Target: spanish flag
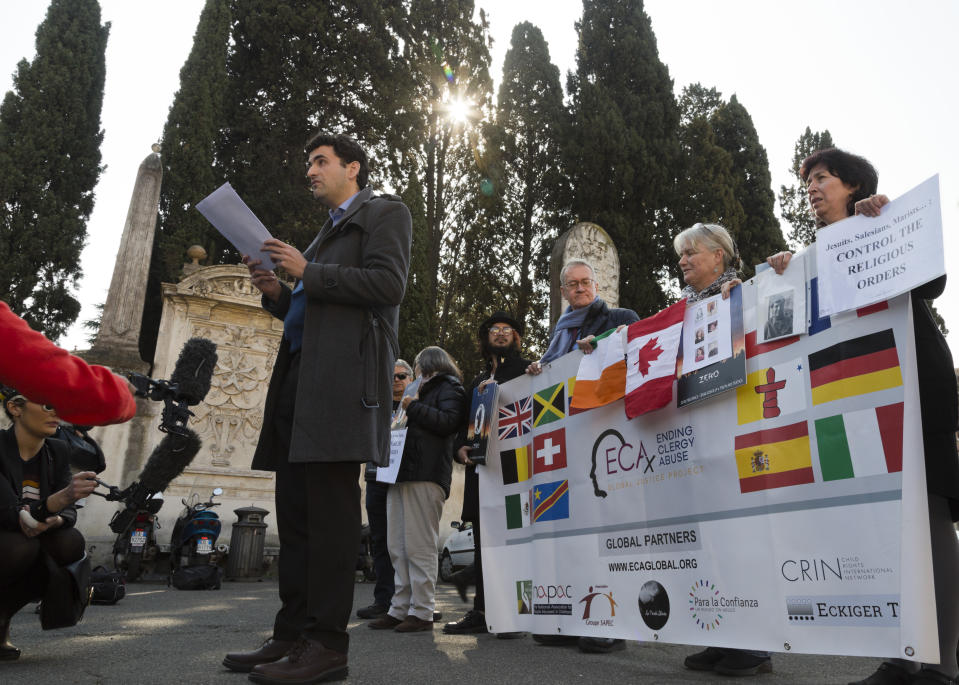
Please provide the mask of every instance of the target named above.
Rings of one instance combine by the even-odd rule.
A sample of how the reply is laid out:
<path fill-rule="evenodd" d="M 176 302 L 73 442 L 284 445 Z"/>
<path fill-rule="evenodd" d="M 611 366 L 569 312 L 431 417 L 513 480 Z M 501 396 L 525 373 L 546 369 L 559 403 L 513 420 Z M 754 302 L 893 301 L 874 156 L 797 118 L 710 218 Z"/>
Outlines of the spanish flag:
<path fill-rule="evenodd" d="M 809 355 L 809 365 L 812 403 L 818 405 L 835 400 L 901 386 L 902 379 L 893 331 L 889 329 L 842 342 Z"/>
<path fill-rule="evenodd" d="M 741 491 L 745 493 L 814 482 L 807 422 L 803 421 L 777 428 L 740 435 L 735 438 L 735 455 Z"/>

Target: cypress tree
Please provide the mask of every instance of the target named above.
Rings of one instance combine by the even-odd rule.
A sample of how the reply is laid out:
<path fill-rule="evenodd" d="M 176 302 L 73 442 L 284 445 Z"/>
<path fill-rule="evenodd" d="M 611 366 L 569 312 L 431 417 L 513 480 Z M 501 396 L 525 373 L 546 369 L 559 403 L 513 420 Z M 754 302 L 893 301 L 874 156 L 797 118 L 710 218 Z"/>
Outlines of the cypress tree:
<path fill-rule="evenodd" d="M 609 233 L 620 253 L 620 298 L 622 306 L 631 307 L 643 316 L 657 312 L 668 302 L 662 284 L 666 266 L 675 262 L 671 244 L 673 229 L 663 208 L 670 206 L 679 153 L 678 129 L 679 113 L 667 67 L 660 61 L 650 20 L 640 0 L 584 0 L 583 18 L 576 24 L 579 40 L 576 71 L 568 80 L 573 122 L 565 141 L 565 167 L 573 186 L 571 207 L 580 220 L 597 222 Z"/>
<path fill-rule="evenodd" d="M 744 218 L 735 235 L 744 264 L 745 278 L 753 275 L 753 265 L 763 262 L 770 255 L 787 248 L 775 212 L 775 195 L 772 190 L 768 159 L 765 149 L 760 143 L 756 129 L 748 112 L 733 94 L 729 101 L 718 106 L 709 120 L 716 136 L 716 142 L 731 155 L 734 195 L 742 207 Z"/>
<path fill-rule="evenodd" d="M 528 338 L 545 337 L 544 324 L 549 305 L 546 280 L 537 278 L 536 271 L 545 272 L 546 251 L 562 220 L 561 204 L 567 182 L 559 166 L 561 136 L 564 125 L 563 95 L 558 68 L 551 63 L 548 47 L 540 29 L 526 21 L 515 26 L 512 33 L 510 49 L 506 53 L 498 99 L 493 147 L 499 158 L 496 221 L 499 247 L 503 250 L 503 266 L 499 270 L 500 275 L 509 277 L 514 295 L 509 300 L 515 317 L 529 325 Z"/>
<path fill-rule="evenodd" d="M 110 24 L 100 24 L 100 8 L 97 0 L 52 0 L 45 18 L 36 31 L 36 56 L 32 62 L 23 60 L 17 65 L 13 90 L 7 93 L 0 108 L 0 262 L 5 266 L 0 281 L 0 299 L 53 340 L 59 337 L 79 315 L 80 305 L 71 292 L 81 274 L 80 255 L 86 236 L 86 225 L 94 205 L 94 189 L 102 171 L 100 148 L 103 136 L 100 123 L 105 76 L 105 52 Z"/>
<path fill-rule="evenodd" d="M 813 152 L 835 146 L 828 130 L 813 133 L 808 126 L 795 144 L 791 171 L 796 180 L 796 185 L 781 186 L 779 199 L 781 216 L 792 226 L 787 237 L 795 250 L 812 243 L 815 239 L 815 221 L 809 209 L 804 185 L 799 173 L 802 162 Z"/>
<path fill-rule="evenodd" d="M 195 208 L 195 204 L 224 182 L 216 154 L 225 115 L 226 70 L 231 14 L 228 0 L 207 0 L 199 19 L 191 51 L 180 72 L 180 87 L 174 98 L 162 136 L 162 152 L 163 176 L 159 206 L 159 220 L 155 235 L 141 331 L 140 351 L 142 359 L 152 359 L 162 309 L 161 282 L 177 282 L 188 248 L 195 243 L 207 250 L 209 263 L 215 264 L 238 258 L 232 246 Z"/>

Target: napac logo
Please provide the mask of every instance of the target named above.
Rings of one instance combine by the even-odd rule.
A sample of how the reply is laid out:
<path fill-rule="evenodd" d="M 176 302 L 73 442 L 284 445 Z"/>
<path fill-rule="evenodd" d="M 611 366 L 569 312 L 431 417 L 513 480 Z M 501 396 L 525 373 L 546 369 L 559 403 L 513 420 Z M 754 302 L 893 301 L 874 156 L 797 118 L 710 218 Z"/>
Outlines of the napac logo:
<path fill-rule="evenodd" d="M 557 584 L 533 585 L 533 613 L 537 615 L 572 615 L 572 601 L 574 594 L 573 587 L 569 585 Z"/>
<path fill-rule="evenodd" d="M 593 443 L 590 476 L 596 498 L 606 498 L 609 492 L 634 487 L 643 487 L 659 482 L 700 474 L 703 470 L 703 465 L 691 463 L 691 454 L 695 439 L 692 427 L 688 425 L 680 428 L 667 430 L 639 440 L 637 444 L 629 443 L 617 429 L 607 429 Z"/>
<path fill-rule="evenodd" d="M 814 626 L 890 627 L 899 625 L 899 595 L 803 595 L 786 597 L 787 621 Z"/>
<path fill-rule="evenodd" d="M 517 609 L 517 614 L 532 614 L 532 595 L 533 587 L 532 580 L 527 579 L 525 580 L 516 581 Z"/>
<path fill-rule="evenodd" d="M 702 630 L 711 631 L 719 628 L 722 622 L 728 615 L 742 609 L 759 608 L 759 602 L 755 599 L 741 597 L 737 595 L 732 596 L 724 595 L 716 585 L 708 580 L 696 580 L 691 587 L 689 595 L 689 606 L 690 616 Z"/>
<path fill-rule="evenodd" d="M 613 597 L 612 590 L 606 585 L 596 585 L 588 587 L 588 593 L 578 601 L 584 605 L 582 619 L 586 625 L 599 626 L 614 626 L 615 611 L 617 604 Z"/>

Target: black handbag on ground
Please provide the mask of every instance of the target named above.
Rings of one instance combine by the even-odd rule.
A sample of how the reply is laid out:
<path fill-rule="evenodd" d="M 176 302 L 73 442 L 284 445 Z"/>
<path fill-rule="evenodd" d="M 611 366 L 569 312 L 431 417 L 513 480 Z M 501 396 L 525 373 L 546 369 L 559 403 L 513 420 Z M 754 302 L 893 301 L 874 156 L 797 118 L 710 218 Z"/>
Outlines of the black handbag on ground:
<path fill-rule="evenodd" d="M 43 630 L 48 630 L 73 626 L 80 621 L 90 600 L 91 592 L 90 578 L 91 574 L 91 564 L 86 554 L 79 560 L 63 567 L 57 566 L 49 555 L 43 554 L 48 577 L 46 587 L 40 606 L 40 619 Z"/>
<path fill-rule="evenodd" d="M 124 575 L 118 571 L 112 571 L 101 565 L 93 569 L 91 573 L 91 583 L 92 589 L 91 604 L 100 605 L 111 605 L 115 604 L 126 595 Z"/>
<path fill-rule="evenodd" d="M 221 589 L 222 570 L 217 566 L 205 564 L 193 566 L 180 567 L 171 574 L 170 582 L 177 590 L 217 590 Z"/>

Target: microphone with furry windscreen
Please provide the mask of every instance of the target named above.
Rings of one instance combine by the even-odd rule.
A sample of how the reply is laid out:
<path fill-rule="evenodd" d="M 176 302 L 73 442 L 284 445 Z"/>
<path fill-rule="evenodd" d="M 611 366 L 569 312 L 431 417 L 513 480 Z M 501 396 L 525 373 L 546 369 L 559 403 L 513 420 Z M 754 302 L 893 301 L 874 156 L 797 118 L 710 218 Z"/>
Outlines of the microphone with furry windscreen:
<path fill-rule="evenodd" d="M 141 374 L 133 373 L 127 375 L 136 390 L 136 395 L 165 403 L 161 416 L 160 430 L 166 432 L 181 432 L 185 427 L 192 413 L 188 408 L 201 402 L 209 391 L 213 374 L 218 360 L 215 344 L 209 339 L 194 337 L 187 341 L 181 351 L 169 380 L 155 380 Z"/>

